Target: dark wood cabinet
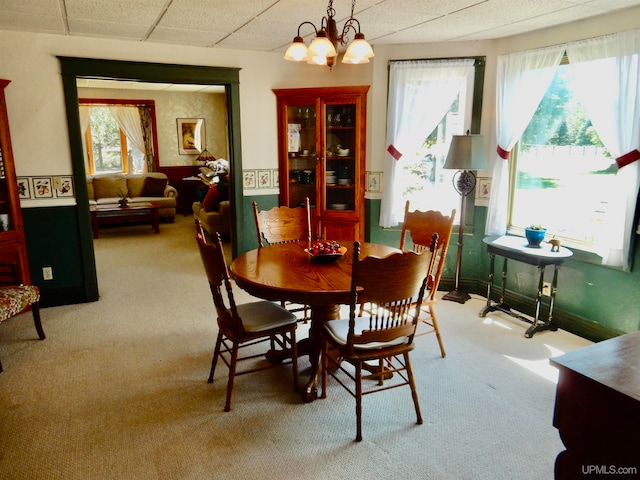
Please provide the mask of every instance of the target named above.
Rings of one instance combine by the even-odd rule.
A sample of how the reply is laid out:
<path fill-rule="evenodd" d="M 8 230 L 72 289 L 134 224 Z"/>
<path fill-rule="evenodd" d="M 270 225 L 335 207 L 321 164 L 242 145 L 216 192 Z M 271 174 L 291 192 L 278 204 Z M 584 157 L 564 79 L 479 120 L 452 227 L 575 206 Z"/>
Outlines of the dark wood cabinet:
<path fill-rule="evenodd" d="M 26 284 L 31 283 L 25 242 L 25 238 L 19 197 L 18 186 L 15 171 L 9 126 L 4 91 L 11 81 L 0 79 L 0 259 L 13 261 L 17 259 L 17 263 L 22 282 Z"/>
<path fill-rule="evenodd" d="M 368 86 L 338 87 L 291 89 L 276 89 L 278 122 L 280 204 L 291 207 L 303 205 L 308 196 L 312 205 L 313 223 L 317 229 L 314 236 L 330 240 L 347 241 L 364 240 L 364 221 L 366 102 Z"/>

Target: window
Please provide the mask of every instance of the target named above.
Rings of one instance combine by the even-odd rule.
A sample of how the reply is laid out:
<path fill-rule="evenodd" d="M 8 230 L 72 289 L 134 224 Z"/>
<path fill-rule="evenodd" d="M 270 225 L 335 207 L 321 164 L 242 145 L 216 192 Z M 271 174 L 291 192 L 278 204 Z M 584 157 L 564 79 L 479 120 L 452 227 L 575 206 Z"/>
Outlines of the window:
<path fill-rule="evenodd" d="M 380 225 L 384 227 L 393 227 L 402 222 L 406 200 L 410 201 L 411 209 L 438 210 L 446 214 L 454 208 L 459 211 L 460 197 L 451 184 L 456 171 L 443 169 L 452 135 L 464 134 L 468 130 L 478 132 L 484 72 L 484 58 L 475 58 L 395 61 L 390 64 L 387 134 L 388 154 L 385 159 Z"/>
<path fill-rule="evenodd" d="M 80 99 L 80 110 L 81 122 L 84 133 L 84 146 L 87 171 L 92 174 L 110 172 L 139 173 L 157 170 L 157 160 L 154 154 L 157 148 L 155 122 L 155 106 L 152 100 L 135 100 L 133 104 L 131 100 Z"/>
<path fill-rule="evenodd" d="M 617 169 L 614 159 L 604 146 L 589 117 L 584 105 L 579 101 L 576 94 L 575 73 L 570 64 L 565 62 L 559 66 L 547 91 L 520 140 L 512 164 L 511 212 L 510 227 L 517 230 L 532 224 L 541 224 L 546 227 L 549 235 L 555 235 L 568 243 L 589 251 L 599 237 L 609 211 L 612 196 L 616 195 L 615 180 Z"/>
<path fill-rule="evenodd" d="M 487 220 L 487 234 L 500 235 L 519 226 L 528 223 L 549 223 L 578 247 L 600 255 L 603 264 L 629 270 L 632 261 L 640 176 L 640 34 L 640 29 L 616 34 L 498 56 L 498 79 L 496 116 L 497 158 L 493 166 L 493 180 Z M 547 116 L 552 130 L 538 136 L 533 129 L 522 136 L 537 112 L 542 103 L 550 104 L 553 96 L 557 109 Z M 533 155 L 539 141 L 546 160 L 522 160 L 513 168 L 518 141 L 523 156 Z M 566 151 L 549 159 L 547 151 L 562 146 Z M 580 160 L 575 159 L 573 149 L 583 146 Z M 536 207 L 539 218 L 530 219 Z M 538 188 L 538 195 L 531 194 L 532 187 Z M 563 53 L 570 64 L 563 65 Z M 570 209 L 560 217 L 557 211 Z M 544 161 L 551 164 L 542 170 Z"/>
<path fill-rule="evenodd" d="M 86 133 L 86 141 L 89 169 L 89 173 L 123 172 L 127 172 L 128 161 L 127 163 L 128 154 L 127 141 L 126 136 L 118 126 L 114 118 L 106 107 L 93 107 L 90 109 L 89 126 Z"/>

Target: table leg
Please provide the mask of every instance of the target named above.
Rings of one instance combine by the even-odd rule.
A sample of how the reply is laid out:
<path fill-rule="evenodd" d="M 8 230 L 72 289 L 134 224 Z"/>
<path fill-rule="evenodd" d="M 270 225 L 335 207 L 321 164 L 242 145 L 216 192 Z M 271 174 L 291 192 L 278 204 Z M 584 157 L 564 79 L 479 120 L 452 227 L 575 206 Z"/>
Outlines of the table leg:
<path fill-rule="evenodd" d="M 501 277 L 501 290 L 499 302 L 494 302 L 491 300 L 491 296 L 493 285 L 494 273 L 495 255 L 490 253 L 491 260 L 489 278 L 489 283 L 487 293 L 487 305 L 479 312 L 479 316 L 483 318 L 490 312 L 499 310 L 511 315 L 511 307 L 505 304 L 504 301 L 506 289 L 507 273 L 507 258 L 504 259 Z"/>
<path fill-rule="evenodd" d="M 547 320 L 543 322 L 539 319 L 541 303 L 542 303 L 542 294 L 544 282 L 544 276 L 545 266 L 538 266 L 540 272 L 537 296 L 536 295 L 535 314 L 531 327 L 529 327 L 525 333 L 525 338 L 530 338 L 537 332 L 545 330 L 557 331 L 557 326 L 552 323 L 552 314 L 555 295 L 555 291 L 557 280 L 557 273 L 558 267 L 556 264 L 554 271 L 554 276 L 550 294 L 550 299 L 549 316 Z"/>
<path fill-rule="evenodd" d="M 314 401 L 317 397 L 317 391 L 321 376 L 321 364 L 320 360 L 321 352 L 321 330 L 323 326 L 328 320 L 337 319 L 340 317 L 340 305 L 311 305 L 311 326 L 309 332 L 309 337 L 302 342 L 304 354 L 308 354 L 311 365 L 311 376 L 304 386 L 301 393 L 304 402 L 307 403 Z"/>
<path fill-rule="evenodd" d="M 486 305 L 479 313 L 479 317 L 485 317 L 488 312 L 493 311 L 491 297 L 493 286 L 494 273 L 495 259 L 495 254 L 490 254 L 490 266 L 488 278 L 487 295 Z"/>
<path fill-rule="evenodd" d="M 317 387 L 320 382 L 321 376 L 321 364 L 320 360 L 321 350 L 321 330 L 324 324 L 329 320 L 340 318 L 340 305 L 332 304 L 327 305 L 311 305 L 311 324 L 308 337 L 299 341 L 297 345 L 298 357 L 308 355 L 311 366 L 311 375 L 301 391 L 302 398 L 305 403 L 309 403 L 313 401 L 317 398 Z M 270 350 L 265 356 L 270 363 L 281 363 L 286 359 L 291 357 L 291 350 Z"/>
<path fill-rule="evenodd" d="M 152 225 L 153 229 L 156 234 L 159 234 L 159 208 L 152 208 Z"/>
<path fill-rule="evenodd" d="M 98 221 L 97 215 L 97 211 L 93 210 L 90 212 L 91 216 L 91 221 L 93 233 L 93 238 L 95 239 L 99 238 Z"/>
<path fill-rule="evenodd" d="M 557 289 L 557 282 L 559 267 L 559 265 L 555 265 L 553 278 L 552 280 L 550 296 L 550 303 L 549 308 L 548 323 L 552 325 L 551 329 L 555 331 L 557 327 L 553 322 L 553 312 L 555 301 Z"/>

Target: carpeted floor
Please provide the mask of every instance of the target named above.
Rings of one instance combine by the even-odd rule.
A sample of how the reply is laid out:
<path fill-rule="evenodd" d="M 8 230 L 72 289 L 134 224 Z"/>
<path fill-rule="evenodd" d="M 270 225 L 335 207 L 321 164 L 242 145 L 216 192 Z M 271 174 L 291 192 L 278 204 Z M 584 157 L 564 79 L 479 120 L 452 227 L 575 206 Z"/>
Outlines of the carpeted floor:
<path fill-rule="evenodd" d="M 105 228 L 95 243 L 100 296 L 99 302 L 43 309 L 42 316 L 47 339 L 39 342 L 30 315 L 23 315 L 0 325 L 0 353 L 5 371 L 0 376 L 0 479 L 401 479 L 552 479 L 554 458 L 563 448 L 552 422 L 556 370 L 548 365 L 548 358 L 591 343 L 566 332 L 542 332 L 527 340 L 522 336 L 528 325 L 499 313 L 483 319 L 477 317 L 484 300 L 477 296 L 463 305 L 442 301 L 436 306 L 448 357 L 441 359 L 434 335 L 419 337 L 412 357 L 425 424 L 417 426 L 409 389 L 397 389 L 364 398 L 363 442 L 356 444 L 354 400 L 336 384 L 330 384 L 329 398 L 304 405 L 292 390 L 290 365 L 237 378 L 231 413 L 223 413 L 227 368 L 219 364 L 215 384 L 206 383 L 216 330 L 213 306 L 195 243 L 192 218 L 179 216 L 174 224 L 162 224 L 159 236 L 140 226 Z M 239 304 L 252 298 L 236 289 Z M 305 337 L 305 326 L 301 326 L 298 337 Z"/>

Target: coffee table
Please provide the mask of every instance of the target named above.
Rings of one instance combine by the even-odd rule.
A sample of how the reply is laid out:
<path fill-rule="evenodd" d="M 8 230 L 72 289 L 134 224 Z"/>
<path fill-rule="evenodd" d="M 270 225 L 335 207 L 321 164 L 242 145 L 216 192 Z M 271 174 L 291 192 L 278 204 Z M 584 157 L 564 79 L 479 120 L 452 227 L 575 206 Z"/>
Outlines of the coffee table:
<path fill-rule="evenodd" d="M 124 207 L 119 206 L 119 204 L 106 204 L 90 205 L 90 209 L 93 233 L 95 239 L 99 238 L 99 224 L 150 222 L 155 233 L 159 234 L 159 211 L 161 204 L 157 202 L 142 202 L 138 203 L 131 203 Z"/>

